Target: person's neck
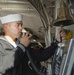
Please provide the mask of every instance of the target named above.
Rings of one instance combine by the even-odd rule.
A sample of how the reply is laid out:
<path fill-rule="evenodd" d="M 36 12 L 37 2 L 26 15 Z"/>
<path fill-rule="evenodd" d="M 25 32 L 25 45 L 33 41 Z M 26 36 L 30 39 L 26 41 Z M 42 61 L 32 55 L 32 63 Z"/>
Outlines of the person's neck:
<path fill-rule="evenodd" d="M 14 38 L 8 35 L 5 35 L 5 37 L 11 39 L 9 40 L 15 41 L 17 39 L 15 38 Z"/>

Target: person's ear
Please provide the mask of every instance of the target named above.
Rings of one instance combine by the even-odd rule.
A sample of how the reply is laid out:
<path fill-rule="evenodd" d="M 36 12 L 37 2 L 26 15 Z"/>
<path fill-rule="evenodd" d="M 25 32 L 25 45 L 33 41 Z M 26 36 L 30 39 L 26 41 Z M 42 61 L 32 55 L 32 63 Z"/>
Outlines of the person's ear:
<path fill-rule="evenodd" d="M 6 24 L 3 26 L 4 30 L 7 30 L 9 26 L 7 25 L 9 24 Z"/>

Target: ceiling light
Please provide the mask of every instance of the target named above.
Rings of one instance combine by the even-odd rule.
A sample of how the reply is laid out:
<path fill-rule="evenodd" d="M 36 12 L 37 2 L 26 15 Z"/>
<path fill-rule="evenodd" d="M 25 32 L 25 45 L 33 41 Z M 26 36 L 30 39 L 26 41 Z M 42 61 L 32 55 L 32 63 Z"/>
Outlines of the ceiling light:
<path fill-rule="evenodd" d="M 25 3 L 28 4 L 26 3 L 31 4 L 27 1 L 16 1 L 4 0 L 0 0 L 0 2 L 9 3 Z"/>
<path fill-rule="evenodd" d="M 5 10 L 23 10 L 34 11 L 34 9 L 26 8 L 25 9 L 19 8 L 0 8 L 0 9 Z"/>

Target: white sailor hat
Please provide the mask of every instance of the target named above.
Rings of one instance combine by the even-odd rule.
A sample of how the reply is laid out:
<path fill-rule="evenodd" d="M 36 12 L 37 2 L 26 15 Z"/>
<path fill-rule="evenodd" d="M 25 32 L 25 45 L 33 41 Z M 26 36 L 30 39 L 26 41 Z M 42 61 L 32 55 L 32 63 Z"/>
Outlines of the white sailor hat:
<path fill-rule="evenodd" d="M 3 24 L 16 21 L 22 21 L 23 17 L 21 14 L 11 14 L 6 16 L 0 17 L 0 19 L 2 24 Z"/>

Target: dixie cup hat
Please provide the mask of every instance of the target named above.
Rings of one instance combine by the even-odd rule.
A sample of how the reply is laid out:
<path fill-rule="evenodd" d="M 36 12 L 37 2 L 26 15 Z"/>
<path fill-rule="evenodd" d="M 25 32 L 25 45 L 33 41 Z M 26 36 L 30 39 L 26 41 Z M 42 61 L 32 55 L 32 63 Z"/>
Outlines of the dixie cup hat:
<path fill-rule="evenodd" d="M 22 21 L 23 17 L 21 14 L 11 14 L 1 17 L 0 18 L 2 24 L 3 24 L 16 21 Z"/>

